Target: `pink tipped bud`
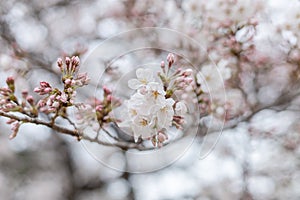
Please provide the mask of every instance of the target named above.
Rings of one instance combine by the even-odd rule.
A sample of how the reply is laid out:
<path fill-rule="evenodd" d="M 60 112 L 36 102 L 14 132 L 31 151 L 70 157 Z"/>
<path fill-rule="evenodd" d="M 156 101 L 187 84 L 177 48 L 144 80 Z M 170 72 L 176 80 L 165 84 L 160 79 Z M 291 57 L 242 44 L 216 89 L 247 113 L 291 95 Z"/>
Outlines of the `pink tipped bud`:
<path fill-rule="evenodd" d="M 165 134 L 162 133 L 158 133 L 158 138 L 157 138 L 159 142 L 159 143 L 163 143 L 166 139 L 166 138 Z"/>
<path fill-rule="evenodd" d="M 45 88 L 44 91 L 45 95 L 47 93 L 49 93 L 53 90 L 50 88 Z"/>
<path fill-rule="evenodd" d="M 14 92 L 15 88 L 14 84 L 15 82 L 13 77 L 11 76 L 9 76 L 6 80 L 7 85 L 12 92 Z"/>
<path fill-rule="evenodd" d="M 49 83 L 44 81 L 42 81 L 41 80 L 40 85 L 42 88 L 46 88 L 51 87 Z"/>
<path fill-rule="evenodd" d="M 175 57 L 174 54 L 170 53 L 169 53 L 167 57 L 167 60 L 169 64 L 169 67 L 171 67 L 171 66 L 174 62 L 175 61 Z"/>
<path fill-rule="evenodd" d="M 60 69 L 62 69 L 63 65 L 63 60 L 60 58 L 57 59 L 57 64 Z"/>
<path fill-rule="evenodd" d="M 95 109 L 97 110 L 95 111 L 101 112 L 103 109 L 103 105 L 97 105 Z"/>
<path fill-rule="evenodd" d="M 53 101 L 56 97 L 56 95 L 52 95 L 48 98 Z"/>
<path fill-rule="evenodd" d="M 68 94 L 69 93 L 73 93 L 74 89 L 70 87 L 70 88 L 67 89 Z"/>
<path fill-rule="evenodd" d="M 66 79 L 65 82 L 65 84 L 70 85 L 72 80 L 70 79 Z"/>
<path fill-rule="evenodd" d="M 29 104 L 32 105 L 34 104 L 34 100 L 32 96 L 30 95 L 29 97 L 28 95 L 26 99 Z"/>
<path fill-rule="evenodd" d="M 74 56 L 71 58 L 72 62 L 72 63 L 75 67 L 79 65 L 80 64 L 80 60 L 78 56 Z"/>
<path fill-rule="evenodd" d="M 10 77 L 7 77 L 6 81 L 7 85 L 13 85 L 14 83 L 14 78 L 12 76 L 8 76 Z"/>
<path fill-rule="evenodd" d="M 65 60 L 66 65 L 68 66 L 70 64 L 71 60 L 69 57 L 66 57 Z"/>
<path fill-rule="evenodd" d="M 107 101 L 110 102 L 114 99 L 113 98 L 112 95 L 108 95 L 107 97 Z"/>
<path fill-rule="evenodd" d="M 42 99 L 40 101 L 39 99 L 38 105 L 39 107 L 43 107 L 46 106 L 46 101 Z"/>
<path fill-rule="evenodd" d="M 40 88 L 36 87 L 35 89 L 34 87 L 34 92 L 39 93 L 41 91 Z"/>
<path fill-rule="evenodd" d="M 108 87 L 104 86 L 103 87 L 104 93 L 107 95 L 111 94 L 112 92 Z"/>
<path fill-rule="evenodd" d="M 165 68 L 165 62 L 163 61 L 161 61 L 161 68 Z"/>

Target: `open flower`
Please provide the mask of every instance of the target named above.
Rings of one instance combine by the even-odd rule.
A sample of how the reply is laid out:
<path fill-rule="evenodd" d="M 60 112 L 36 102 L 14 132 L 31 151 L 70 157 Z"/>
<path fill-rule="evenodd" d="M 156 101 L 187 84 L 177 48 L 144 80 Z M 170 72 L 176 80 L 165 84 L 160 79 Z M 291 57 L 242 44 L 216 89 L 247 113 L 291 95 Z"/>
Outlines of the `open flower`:
<path fill-rule="evenodd" d="M 169 127 L 172 125 L 172 122 L 174 114 L 173 106 L 175 102 L 172 98 L 168 98 L 170 99 L 166 99 L 163 106 L 159 109 L 158 108 L 157 115 L 157 126 L 159 130 L 164 128 Z"/>
<path fill-rule="evenodd" d="M 175 117 L 175 100 L 169 96 L 168 97 L 163 84 L 164 83 L 155 81 L 152 70 L 144 69 L 137 69 L 136 74 L 138 79 L 131 79 L 128 83 L 129 87 L 136 90 L 136 91 L 130 98 L 126 103 L 127 109 L 125 112 L 126 119 L 119 124 L 120 127 L 129 128 L 132 130 L 132 134 L 136 142 L 139 138 L 146 139 L 155 138 L 162 130 L 166 131 L 175 123 L 176 127 L 180 127 L 184 118 L 179 115 L 186 112 L 186 108 L 184 104 L 180 102 L 177 102 L 177 112 Z M 167 137 L 166 136 L 164 140 L 160 134 L 160 146 L 165 141 Z M 186 74 L 187 76 L 191 74 Z"/>
<path fill-rule="evenodd" d="M 137 89 L 143 86 L 146 86 L 149 82 L 153 82 L 154 81 L 153 72 L 151 69 L 146 69 L 140 68 L 136 70 L 136 73 L 137 79 L 132 79 L 128 81 L 128 86 L 132 89 Z"/>
<path fill-rule="evenodd" d="M 152 118 L 148 116 L 138 115 L 138 116 L 134 118 L 133 122 L 131 123 L 131 127 L 133 131 L 135 141 L 137 141 L 140 136 L 142 136 L 142 138 L 150 138 L 155 132 L 154 126 L 155 126 L 153 119 L 150 119 Z"/>

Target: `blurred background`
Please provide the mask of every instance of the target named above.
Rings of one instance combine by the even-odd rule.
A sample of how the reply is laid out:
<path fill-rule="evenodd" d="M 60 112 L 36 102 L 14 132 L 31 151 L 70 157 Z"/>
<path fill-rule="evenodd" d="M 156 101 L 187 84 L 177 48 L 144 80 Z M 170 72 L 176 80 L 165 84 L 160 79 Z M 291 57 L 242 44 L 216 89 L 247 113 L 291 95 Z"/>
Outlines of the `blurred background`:
<path fill-rule="evenodd" d="M 227 96 L 226 102 L 217 99 L 219 106 L 227 108 L 226 123 L 221 136 L 214 147 L 214 145 L 220 133 L 213 128 L 209 129 L 203 119 L 197 136 L 189 148 L 182 148 L 181 143 L 170 144 L 182 152 L 171 165 L 164 164 L 164 168 L 146 173 L 128 173 L 130 167 L 141 166 L 129 159 L 126 152 L 103 150 L 99 152 L 107 162 L 123 166 L 122 170 L 115 170 L 98 162 L 75 139 L 55 133 L 49 129 L 40 126 L 23 125 L 16 139 L 9 141 L 10 128 L 2 117 L 0 123 L 0 200 L 62 200 L 66 199 L 83 200 L 103 199 L 107 200 L 128 199 L 156 200 L 191 199 L 211 200 L 220 199 L 229 200 L 233 199 L 250 200 L 283 199 L 296 200 L 300 199 L 300 135 L 299 110 L 300 102 L 299 94 L 300 62 L 299 40 L 300 26 L 300 3 L 296 0 L 287 1 L 231 0 L 170 0 L 162 1 L 140 0 L 95 0 L 79 1 L 41 0 L 8 1 L 0 0 L 0 85 L 4 87 L 6 76 L 11 75 L 17 77 L 18 91 L 26 88 L 32 90 L 42 80 L 50 81 L 55 85 L 59 83 L 60 77 L 55 62 L 58 57 L 68 55 L 79 55 L 83 58 L 101 42 L 119 33 L 137 28 L 154 27 L 173 29 L 198 42 L 204 48 L 200 50 L 180 38 L 170 35 L 158 35 L 152 38 L 145 35 L 144 41 L 150 41 L 153 46 L 158 47 L 167 44 L 167 48 L 163 50 L 141 52 L 138 56 L 132 54 L 119 59 L 115 66 L 120 66 L 120 73 L 130 70 L 139 63 L 153 59 L 158 63 L 165 58 L 167 50 L 179 50 L 184 55 L 188 55 L 190 60 L 199 71 L 204 63 L 225 61 L 231 70 L 233 76 L 225 83 Z M 116 48 L 123 48 L 135 40 L 134 36 L 129 36 L 127 41 L 117 41 L 112 48 L 105 48 L 97 59 L 97 70 L 104 70 Z M 207 145 L 213 148 L 207 157 L 200 156 L 204 137 Z M 144 165 L 148 165 L 163 161 L 153 159 L 145 161 Z M 179 64 L 187 64 L 179 59 Z"/>

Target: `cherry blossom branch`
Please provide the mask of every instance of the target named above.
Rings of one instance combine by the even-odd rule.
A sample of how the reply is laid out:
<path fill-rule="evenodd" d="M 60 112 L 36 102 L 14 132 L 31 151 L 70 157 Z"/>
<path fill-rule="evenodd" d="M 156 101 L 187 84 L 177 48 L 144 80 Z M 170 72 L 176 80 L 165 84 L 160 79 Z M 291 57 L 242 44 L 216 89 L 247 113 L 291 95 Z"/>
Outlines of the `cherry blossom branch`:
<path fill-rule="evenodd" d="M 7 113 L 0 111 L 0 116 L 1 116 L 19 121 L 19 122 L 28 123 L 45 126 L 63 134 L 71 136 L 76 137 L 78 141 L 82 140 L 83 139 L 91 142 L 95 142 L 102 145 L 113 147 L 118 147 L 124 150 L 132 149 L 143 150 L 150 150 L 154 148 L 155 147 L 146 147 L 140 144 L 119 141 L 114 143 L 106 142 L 103 141 L 97 138 L 93 138 L 87 135 L 85 135 L 80 131 L 75 129 L 73 130 L 60 126 L 51 122 L 47 122 L 43 120 L 36 118 L 31 118 L 23 116 L 19 116 L 9 113 Z M 106 133 L 110 133 L 107 130 L 103 129 Z"/>
<path fill-rule="evenodd" d="M 43 125 L 61 133 L 72 136 L 76 137 L 79 141 L 81 138 L 82 133 L 80 131 L 76 130 L 71 130 L 58 125 L 52 123 L 52 121 L 48 122 L 42 120 L 37 118 L 31 118 L 23 116 L 17 116 L 13 114 L 0 111 L 0 116 L 7 117 L 5 118 L 13 119 L 17 121 L 25 123 L 29 123 L 39 125 Z"/>

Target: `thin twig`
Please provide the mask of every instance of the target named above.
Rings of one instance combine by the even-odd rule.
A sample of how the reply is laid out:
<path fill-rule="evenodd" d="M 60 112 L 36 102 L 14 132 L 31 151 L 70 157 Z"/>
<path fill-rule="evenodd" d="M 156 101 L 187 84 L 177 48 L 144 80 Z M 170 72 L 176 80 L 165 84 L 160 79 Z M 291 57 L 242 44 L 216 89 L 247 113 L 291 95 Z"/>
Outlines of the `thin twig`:
<path fill-rule="evenodd" d="M 76 137 L 78 140 L 83 139 L 84 139 L 91 142 L 95 142 L 102 145 L 113 147 L 118 147 L 124 150 L 132 149 L 136 149 L 141 151 L 148 150 L 152 150 L 155 148 L 153 147 L 146 147 L 140 144 L 120 141 L 114 143 L 106 142 L 103 141 L 98 138 L 93 138 L 87 135 L 83 135 L 83 133 L 76 129 L 72 130 L 58 125 L 51 122 L 47 122 L 43 120 L 36 118 L 31 118 L 24 116 L 17 116 L 13 114 L 0 111 L 0 116 L 1 116 L 12 119 L 22 122 L 26 123 L 30 123 L 38 125 L 43 125 L 48 127 L 58 132 L 68 135 Z M 105 132 L 110 134 L 111 135 L 107 130 L 102 128 Z"/>

